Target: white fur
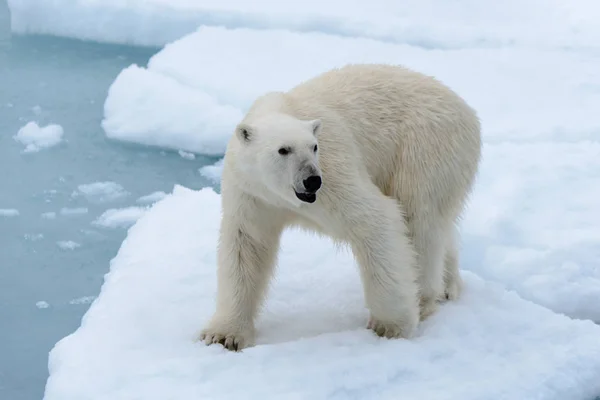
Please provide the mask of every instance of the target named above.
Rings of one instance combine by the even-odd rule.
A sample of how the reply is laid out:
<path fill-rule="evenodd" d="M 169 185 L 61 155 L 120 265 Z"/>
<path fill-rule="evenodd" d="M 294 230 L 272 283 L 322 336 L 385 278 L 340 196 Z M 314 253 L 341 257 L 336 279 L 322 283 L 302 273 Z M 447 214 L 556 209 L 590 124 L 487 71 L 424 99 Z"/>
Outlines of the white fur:
<path fill-rule="evenodd" d="M 412 337 L 420 320 L 435 312 L 438 299 L 457 299 L 462 285 L 459 273 L 457 223 L 475 179 L 481 152 L 480 124 L 475 112 L 455 93 L 434 79 L 398 66 L 374 65 L 351 65 L 324 73 L 286 92 L 269 93 L 257 99 L 229 142 L 225 158 L 222 180 L 222 201 L 223 213 L 218 250 L 218 288 L 216 313 L 199 337 L 207 343 L 221 343 L 228 349 L 239 350 L 255 343 L 254 323 L 275 265 L 282 231 L 289 226 L 301 226 L 350 245 L 360 268 L 366 303 L 371 315 L 368 326 L 382 337 Z M 314 203 L 301 202 L 294 193 L 307 174 L 304 168 L 309 163 L 323 178 Z M 283 146 L 294 148 L 293 153 L 283 156 L 277 152 Z M 318 142 L 317 154 L 310 150 Z"/>

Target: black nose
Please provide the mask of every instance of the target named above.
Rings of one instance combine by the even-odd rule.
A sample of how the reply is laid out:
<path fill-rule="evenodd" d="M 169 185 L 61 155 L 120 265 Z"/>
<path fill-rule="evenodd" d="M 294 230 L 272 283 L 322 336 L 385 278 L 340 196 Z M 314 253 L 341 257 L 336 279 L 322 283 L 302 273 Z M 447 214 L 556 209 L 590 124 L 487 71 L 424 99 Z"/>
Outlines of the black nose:
<path fill-rule="evenodd" d="M 304 186 L 307 192 L 311 193 L 315 193 L 321 186 L 322 180 L 321 182 L 321 177 L 317 175 L 314 175 L 309 177 L 303 181 Z"/>

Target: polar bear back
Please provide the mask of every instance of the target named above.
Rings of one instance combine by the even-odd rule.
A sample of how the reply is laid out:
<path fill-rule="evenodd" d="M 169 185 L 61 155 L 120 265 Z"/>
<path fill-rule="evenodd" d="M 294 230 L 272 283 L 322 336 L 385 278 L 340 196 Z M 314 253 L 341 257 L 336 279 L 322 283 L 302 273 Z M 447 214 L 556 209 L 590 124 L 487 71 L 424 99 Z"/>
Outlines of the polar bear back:
<path fill-rule="evenodd" d="M 448 217 L 455 217 L 460 211 L 473 183 L 481 153 L 480 124 L 475 111 L 453 91 L 435 79 L 399 66 L 383 65 L 351 65 L 329 71 L 299 85 L 283 95 L 286 103 L 283 109 L 301 119 L 319 118 L 323 120 L 323 130 L 319 138 L 322 151 L 329 153 L 321 160 L 324 175 L 331 169 L 333 176 L 338 176 L 349 163 L 360 166 L 385 195 L 401 199 L 409 216 L 419 203 L 437 207 L 448 212 Z"/>

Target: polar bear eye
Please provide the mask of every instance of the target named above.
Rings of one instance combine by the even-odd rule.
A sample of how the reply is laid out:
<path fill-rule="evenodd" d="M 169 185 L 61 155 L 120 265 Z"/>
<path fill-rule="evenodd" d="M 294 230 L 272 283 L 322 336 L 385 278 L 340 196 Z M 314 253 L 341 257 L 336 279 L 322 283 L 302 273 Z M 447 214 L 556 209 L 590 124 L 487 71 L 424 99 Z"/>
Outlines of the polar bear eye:
<path fill-rule="evenodd" d="M 282 155 L 286 155 L 290 153 L 289 149 L 283 147 L 278 150 L 278 153 Z"/>
<path fill-rule="evenodd" d="M 313 151 L 316 153 L 318 149 L 318 146 L 316 145 L 314 145 Z"/>

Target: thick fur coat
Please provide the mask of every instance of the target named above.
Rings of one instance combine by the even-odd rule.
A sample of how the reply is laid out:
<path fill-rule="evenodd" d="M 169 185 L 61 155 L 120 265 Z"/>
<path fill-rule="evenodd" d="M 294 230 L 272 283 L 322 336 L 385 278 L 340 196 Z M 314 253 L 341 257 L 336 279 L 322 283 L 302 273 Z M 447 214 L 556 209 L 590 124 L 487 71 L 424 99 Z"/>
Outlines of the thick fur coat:
<path fill-rule="evenodd" d="M 299 226 L 331 237 L 350 246 L 358 264 L 366 303 L 371 315 L 367 326 L 381 336 L 411 338 L 420 320 L 435 312 L 440 299 L 457 299 L 461 290 L 457 224 L 475 180 L 481 156 L 480 124 L 476 113 L 454 92 L 433 78 L 398 66 L 382 65 L 351 65 L 322 74 L 286 92 L 271 92 L 257 99 L 233 134 L 226 151 L 222 181 L 222 203 L 223 213 L 218 250 L 218 287 L 216 313 L 199 336 L 208 344 L 219 343 L 232 350 L 239 350 L 255 343 L 254 323 L 276 263 L 281 233 L 286 227 Z"/>

